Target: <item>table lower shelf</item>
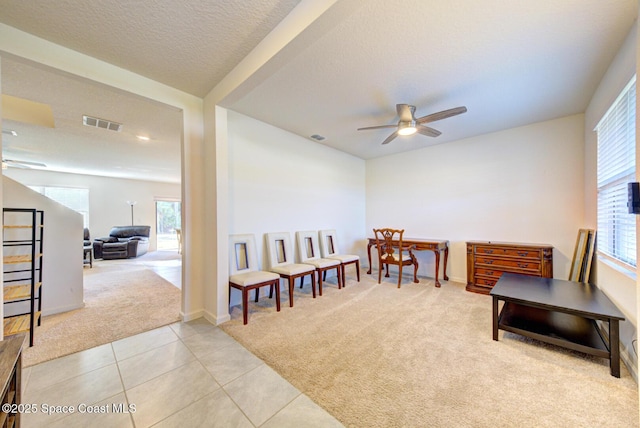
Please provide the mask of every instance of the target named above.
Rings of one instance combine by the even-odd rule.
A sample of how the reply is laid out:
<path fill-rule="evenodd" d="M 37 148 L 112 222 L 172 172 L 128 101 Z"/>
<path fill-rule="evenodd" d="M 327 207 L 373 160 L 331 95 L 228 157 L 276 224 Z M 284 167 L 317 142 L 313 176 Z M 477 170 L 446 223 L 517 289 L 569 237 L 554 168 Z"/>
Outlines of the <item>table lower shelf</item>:
<path fill-rule="evenodd" d="M 609 349 L 605 340 L 601 335 L 594 320 L 575 315 L 532 307 L 506 301 L 500 313 L 498 327 L 503 330 L 569 349 L 604 358 L 610 358 Z"/>

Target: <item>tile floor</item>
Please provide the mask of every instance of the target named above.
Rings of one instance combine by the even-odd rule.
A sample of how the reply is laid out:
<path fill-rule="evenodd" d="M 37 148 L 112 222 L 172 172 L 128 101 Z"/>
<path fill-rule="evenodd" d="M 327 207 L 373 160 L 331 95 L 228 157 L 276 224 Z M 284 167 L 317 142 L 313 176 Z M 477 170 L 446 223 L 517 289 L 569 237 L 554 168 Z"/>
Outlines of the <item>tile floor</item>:
<path fill-rule="evenodd" d="M 36 405 L 38 413 L 22 414 L 22 426 L 26 428 L 39 427 L 262 427 L 341 427 L 339 422 L 220 329 L 204 320 L 200 319 L 186 323 L 177 323 L 74 354 L 23 369 L 23 403 Z M 71 413 L 62 406 L 72 406 L 76 413 Z"/>
<path fill-rule="evenodd" d="M 186 323 L 177 323 L 24 369 L 22 403 L 36 405 L 37 413 L 22 415 L 22 428 L 50 427 L 190 427 L 342 427 L 339 422 L 220 329 L 203 319 Z M 180 288 L 181 284 L 181 265 L 179 257 L 156 252 L 134 259 L 107 262 L 133 263 L 145 266 Z M 75 413 L 56 406 L 74 406 Z"/>

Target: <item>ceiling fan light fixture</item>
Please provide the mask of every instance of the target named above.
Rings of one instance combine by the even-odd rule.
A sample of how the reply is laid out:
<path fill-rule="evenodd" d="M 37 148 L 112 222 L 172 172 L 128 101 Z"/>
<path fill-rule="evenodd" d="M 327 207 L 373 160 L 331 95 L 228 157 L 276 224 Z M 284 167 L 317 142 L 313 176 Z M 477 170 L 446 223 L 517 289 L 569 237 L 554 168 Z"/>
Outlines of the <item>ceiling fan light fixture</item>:
<path fill-rule="evenodd" d="M 405 136 L 414 135 L 417 131 L 416 124 L 413 120 L 409 122 L 407 122 L 401 121 L 398 126 L 398 135 Z"/>

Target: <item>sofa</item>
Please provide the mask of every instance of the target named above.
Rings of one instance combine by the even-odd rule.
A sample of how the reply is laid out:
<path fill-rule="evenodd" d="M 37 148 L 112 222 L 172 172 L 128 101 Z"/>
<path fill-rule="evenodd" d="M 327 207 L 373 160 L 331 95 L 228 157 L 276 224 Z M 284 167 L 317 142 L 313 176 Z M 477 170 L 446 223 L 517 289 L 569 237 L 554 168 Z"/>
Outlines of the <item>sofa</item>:
<path fill-rule="evenodd" d="M 94 239 L 93 244 L 93 255 L 95 259 L 119 259 L 134 258 L 143 255 L 148 251 L 149 245 L 150 226 L 116 226 L 111 229 L 108 237 L 98 238 Z"/>

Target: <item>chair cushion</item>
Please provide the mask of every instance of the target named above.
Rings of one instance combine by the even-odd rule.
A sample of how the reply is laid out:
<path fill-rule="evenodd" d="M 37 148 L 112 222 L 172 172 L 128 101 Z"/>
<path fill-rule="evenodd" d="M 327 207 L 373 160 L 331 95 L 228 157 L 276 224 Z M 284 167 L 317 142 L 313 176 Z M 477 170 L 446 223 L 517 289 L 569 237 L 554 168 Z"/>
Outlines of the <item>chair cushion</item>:
<path fill-rule="evenodd" d="M 327 257 L 327 258 L 339 260 L 342 263 L 347 263 L 359 260 L 359 256 L 355 255 L 348 255 L 337 254 Z"/>
<path fill-rule="evenodd" d="M 247 272 L 235 274 L 229 277 L 229 282 L 234 284 L 245 287 L 265 282 L 270 281 L 276 280 L 280 278 L 278 274 L 270 272 L 262 271 L 250 271 L 252 272 Z"/>
<path fill-rule="evenodd" d="M 98 241 L 106 243 L 110 243 L 119 242 L 118 239 L 119 238 L 109 236 L 109 237 L 96 238 L 95 241 Z"/>
<path fill-rule="evenodd" d="M 271 271 L 280 274 L 286 275 L 288 276 L 314 272 L 315 270 L 314 266 L 306 264 L 289 264 L 287 265 L 275 266 L 271 268 Z"/>
<path fill-rule="evenodd" d="M 410 261 L 411 259 L 410 255 L 404 254 L 402 256 L 402 261 Z M 399 257 L 397 253 L 396 255 L 395 253 L 389 257 L 397 262 L 399 261 Z M 386 254 L 385 253 L 382 257 L 383 260 L 387 260 L 385 259 L 390 256 Z"/>
<path fill-rule="evenodd" d="M 321 269 L 332 267 L 334 267 L 340 265 L 340 261 L 335 259 L 321 258 L 316 259 L 307 260 L 302 264 L 309 264 Z"/>

